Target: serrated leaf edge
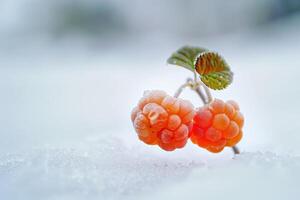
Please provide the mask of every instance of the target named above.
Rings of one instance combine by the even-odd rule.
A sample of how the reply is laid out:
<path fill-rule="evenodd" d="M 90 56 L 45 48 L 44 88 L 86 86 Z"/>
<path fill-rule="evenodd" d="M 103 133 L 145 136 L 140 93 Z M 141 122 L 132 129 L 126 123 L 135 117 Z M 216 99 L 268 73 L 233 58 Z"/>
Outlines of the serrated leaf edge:
<path fill-rule="evenodd" d="M 199 55 L 195 57 L 194 62 L 194 67 L 195 71 L 199 76 L 202 82 L 208 87 L 214 90 L 221 90 L 227 88 L 233 81 L 233 77 L 234 73 L 231 70 L 228 64 L 224 58 L 218 53 L 214 51 L 207 51 L 197 54 Z M 225 64 L 225 69 L 228 69 L 226 70 L 211 72 L 206 74 L 201 74 L 197 72 L 196 67 L 196 63 L 199 57 L 208 53 L 213 53 L 217 55 L 222 59 Z M 205 83 L 207 82 L 202 80 L 209 75 L 213 74 L 214 73 L 221 73 L 225 72 L 226 71 L 230 74 L 230 79 L 228 83 L 226 86 L 219 88 L 212 88 L 207 84 Z"/>

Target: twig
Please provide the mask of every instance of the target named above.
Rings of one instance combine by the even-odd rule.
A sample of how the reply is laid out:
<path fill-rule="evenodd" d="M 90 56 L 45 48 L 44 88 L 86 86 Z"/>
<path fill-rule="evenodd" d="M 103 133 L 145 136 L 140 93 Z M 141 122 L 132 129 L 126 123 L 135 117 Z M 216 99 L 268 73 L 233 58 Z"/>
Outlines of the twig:
<path fill-rule="evenodd" d="M 203 87 L 207 96 L 207 101 L 208 99 L 207 104 L 211 102 L 213 99 L 210 91 L 208 87 L 200 80 L 199 79 L 199 84 Z"/>
<path fill-rule="evenodd" d="M 200 87 L 199 86 L 195 88 L 194 91 L 198 94 L 201 99 L 204 105 L 205 104 L 207 103 L 207 101 Z"/>
<path fill-rule="evenodd" d="M 238 147 L 237 146 L 233 146 L 232 149 L 235 155 L 240 154 L 240 151 Z"/>
<path fill-rule="evenodd" d="M 190 85 L 189 81 L 188 83 L 187 81 L 186 83 L 180 86 L 177 90 L 174 95 L 175 98 L 179 97 L 184 88 L 191 86 Z"/>

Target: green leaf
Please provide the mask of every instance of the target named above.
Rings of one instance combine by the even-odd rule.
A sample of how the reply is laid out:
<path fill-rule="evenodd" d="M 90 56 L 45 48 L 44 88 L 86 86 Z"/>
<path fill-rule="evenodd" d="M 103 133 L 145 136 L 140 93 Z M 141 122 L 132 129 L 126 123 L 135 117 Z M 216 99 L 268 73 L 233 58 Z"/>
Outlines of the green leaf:
<path fill-rule="evenodd" d="M 196 72 L 200 74 L 201 81 L 208 87 L 215 90 L 220 90 L 225 88 L 230 84 L 232 83 L 233 77 L 233 73 L 231 72 L 229 67 L 225 60 L 219 55 L 217 53 L 211 52 L 205 52 L 200 54 L 196 60 L 195 65 Z"/>
<path fill-rule="evenodd" d="M 185 46 L 184 46 L 171 55 L 167 61 L 167 63 L 184 67 L 185 68 L 192 71 L 193 73 L 195 70 L 195 60 L 199 54 L 204 52 L 207 51 L 206 49 L 197 47 Z"/>

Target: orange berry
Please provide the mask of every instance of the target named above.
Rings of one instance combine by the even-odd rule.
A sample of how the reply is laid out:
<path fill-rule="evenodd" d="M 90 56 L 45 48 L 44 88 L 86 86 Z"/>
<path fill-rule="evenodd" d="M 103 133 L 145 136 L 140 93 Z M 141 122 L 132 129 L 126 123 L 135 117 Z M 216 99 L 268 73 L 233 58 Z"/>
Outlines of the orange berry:
<path fill-rule="evenodd" d="M 230 123 L 228 127 L 224 132 L 224 134 L 223 134 L 226 139 L 231 139 L 236 136 L 237 136 L 237 135 L 239 132 L 239 127 L 236 122 L 232 121 L 230 121 Z"/>
<path fill-rule="evenodd" d="M 236 110 L 231 104 L 226 103 L 225 106 L 225 111 L 224 111 L 227 116 L 231 119 L 235 116 Z"/>
<path fill-rule="evenodd" d="M 150 145 L 154 145 L 157 144 L 157 139 L 155 135 L 151 133 L 146 137 L 145 137 L 141 135 L 138 136 L 140 140 L 145 141 L 143 142 Z"/>
<path fill-rule="evenodd" d="M 237 112 L 239 110 L 239 106 L 235 101 L 231 100 L 230 100 L 225 103 L 232 105 L 235 109 Z"/>
<path fill-rule="evenodd" d="M 179 112 L 180 106 L 180 101 L 176 98 L 170 96 L 166 96 L 163 100 L 161 104 L 167 111 L 169 113 L 173 113 L 175 114 Z"/>
<path fill-rule="evenodd" d="M 159 131 L 163 129 L 166 126 L 168 118 L 168 113 L 159 105 L 155 103 L 149 103 L 145 105 L 142 112 L 147 118 L 152 128 L 152 130 Z"/>
<path fill-rule="evenodd" d="M 214 116 L 213 123 L 213 127 L 217 129 L 222 131 L 226 129 L 229 126 L 230 120 L 227 116 L 227 115 L 223 113 L 224 114 L 218 114 Z"/>
<path fill-rule="evenodd" d="M 146 104 L 151 102 L 154 103 L 160 104 L 165 96 L 166 96 L 166 93 L 164 91 L 158 90 L 154 90 L 152 91 L 145 91 L 143 97 L 139 103 L 139 106 L 142 107 Z"/>
<path fill-rule="evenodd" d="M 186 143 L 189 137 L 189 133 L 192 127 L 191 125 L 194 115 L 194 109 L 192 104 L 188 101 L 172 97 L 168 95 L 162 91 L 158 91 L 154 90 L 145 92 L 141 100 L 139 101 L 138 106 L 133 109 L 131 115 L 131 119 L 136 132 L 137 132 L 139 139 L 148 144 L 157 144 L 163 149 L 167 151 L 171 151 L 177 148 L 182 148 Z"/>
<path fill-rule="evenodd" d="M 200 108 L 197 112 L 195 116 L 194 117 L 194 121 L 199 127 L 204 128 L 209 127 L 211 125 L 213 117 L 213 115 L 210 111 L 209 109 L 205 108 Z"/>
<path fill-rule="evenodd" d="M 215 100 L 211 102 L 209 106 L 211 110 L 214 114 L 223 113 L 224 113 L 225 109 L 225 104 L 222 100 L 216 99 Z"/>
<path fill-rule="evenodd" d="M 173 145 L 175 144 L 169 143 L 163 143 L 161 142 L 157 144 L 159 145 L 159 146 L 166 151 L 172 151 L 176 149 L 177 148 Z"/>
<path fill-rule="evenodd" d="M 182 119 L 182 121 L 183 123 L 187 123 L 192 121 L 195 113 L 194 110 L 191 110 L 191 111 L 184 115 Z"/>
<path fill-rule="evenodd" d="M 161 142 L 166 144 L 171 142 L 172 141 L 174 137 L 174 133 L 171 131 L 167 129 L 164 129 L 164 130 L 160 132 L 159 137 L 161 141 Z"/>
<path fill-rule="evenodd" d="M 192 132 L 194 136 L 199 137 L 204 137 L 205 129 L 201 128 L 196 125 L 194 125 L 191 132 Z"/>
<path fill-rule="evenodd" d="M 211 142 L 209 146 L 207 147 L 207 151 L 208 150 L 213 153 L 217 153 L 221 152 L 224 148 L 226 144 L 226 140 L 225 139 L 221 139 L 215 142 Z"/>
<path fill-rule="evenodd" d="M 207 129 L 205 133 L 205 135 L 206 139 L 210 141 L 215 142 L 221 139 L 222 137 L 222 132 L 221 132 L 218 130 L 212 127 L 211 127 Z"/>
<path fill-rule="evenodd" d="M 189 133 L 189 129 L 188 128 L 185 124 L 181 124 L 181 125 L 174 133 L 175 140 L 179 141 L 181 140 L 185 140 L 183 139 L 188 138 Z"/>
<path fill-rule="evenodd" d="M 243 132 L 241 131 L 238 135 L 233 138 L 229 140 L 227 140 L 226 146 L 230 146 L 230 147 L 234 146 L 241 140 L 243 136 Z"/>
<path fill-rule="evenodd" d="M 138 114 L 134 120 L 134 127 L 136 131 L 137 131 L 139 136 L 147 137 L 151 132 L 150 125 L 148 119 L 146 118 L 147 117 L 141 114 Z"/>
<path fill-rule="evenodd" d="M 243 126 L 244 122 L 244 118 L 241 112 L 238 111 L 238 113 L 237 111 L 233 119 L 239 126 L 241 129 Z"/>
<path fill-rule="evenodd" d="M 180 106 L 179 115 L 184 116 L 188 114 L 194 110 L 193 106 L 189 101 L 180 99 Z"/>
<path fill-rule="evenodd" d="M 220 100 L 216 99 L 207 106 L 204 106 L 197 111 L 194 117 L 193 126 L 190 133 L 191 135 L 191 141 L 201 147 L 205 148 L 209 151 L 215 153 L 219 152 L 223 150 L 226 145 L 231 147 L 237 144 L 241 140 L 242 136 L 242 127 L 244 122 L 244 118 L 239 109 L 238 104 L 233 101 L 229 101 L 225 103 Z"/>
<path fill-rule="evenodd" d="M 211 143 L 205 138 L 197 138 L 197 144 L 201 147 L 205 148 L 209 147 Z"/>
<path fill-rule="evenodd" d="M 176 149 L 177 148 L 183 148 L 186 144 L 188 140 L 189 139 L 184 139 L 186 140 L 183 140 L 175 142 Z"/>
<path fill-rule="evenodd" d="M 169 116 L 169 118 L 167 127 L 169 130 L 173 130 L 172 131 L 177 129 L 181 124 L 181 118 L 177 115 L 173 115 L 175 114 Z"/>
<path fill-rule="evenodd" d="M 213 153 L 217 153 L 221 152 L 224 148 L 224 147 L 213 146 L 209 146 L 208 148 L 207 146 L 207 150 Z"/>

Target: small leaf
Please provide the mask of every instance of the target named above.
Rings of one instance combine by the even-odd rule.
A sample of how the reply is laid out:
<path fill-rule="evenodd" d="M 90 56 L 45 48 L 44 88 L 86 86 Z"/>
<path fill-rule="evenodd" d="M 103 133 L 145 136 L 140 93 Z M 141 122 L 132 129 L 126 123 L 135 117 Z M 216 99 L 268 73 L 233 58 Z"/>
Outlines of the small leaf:
<path fill-rule="evenodd" d="M 217 53 L 211 52 L 205 52 L 200 54 L 198 58 L 196 59 L 195 66 L 196 71 L 201 75 L 201 79 L 204 84 L 210 88 L 216 90 L 220 90 L 226 88 L 232 82 L 233 78 L 233 73 L 231 72 L 229 67 L 225 60 L 219 55 Z"/>
<path fill-rule="evenodd" d="M 207 51 L 206 49 L 197 47 L 184 46 L 171 55 L 167 61 L 167 63 L 184 67 L 185 68 L 192 71 L 193 73 L 195 70 L 195 60 L 199 54 L 204 52 Z"/>

